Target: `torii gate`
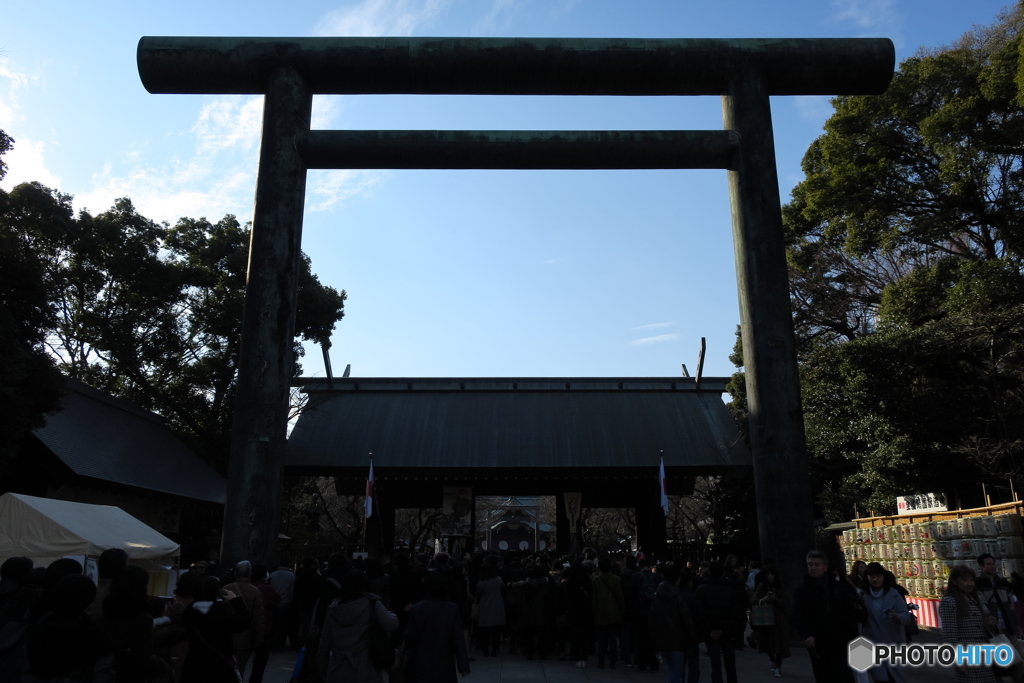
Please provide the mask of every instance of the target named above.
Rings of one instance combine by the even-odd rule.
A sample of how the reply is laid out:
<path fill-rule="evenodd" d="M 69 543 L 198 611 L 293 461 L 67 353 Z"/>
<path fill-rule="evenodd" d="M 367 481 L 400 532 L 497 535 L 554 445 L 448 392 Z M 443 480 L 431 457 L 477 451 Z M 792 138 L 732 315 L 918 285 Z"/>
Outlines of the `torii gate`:
<path fill-rule="evenodd" d="M 771 95 L 851 95 L 884 93 L 894 73 L 895 51 L 889 39 L 580 39 L 143 37 L 136 54 L 142 83 L 150 93 L 263 94 L 265 99 L 237 385 L 222 549 L 223 561 L 269 560 L 278 534 L 280 481 L 283 468 L 306 173 L 309 168 L 482 169 L 728 169 L 750 420 L 750 432 L 762 555 L 775 558 L 791 581 L 803 573 L 803 556 L 813 543 L 812 513 L 769 99 Z M 409 94 L 665 96 L 721 95 L 724 131 L 310 131 L 313 94 Z"/>

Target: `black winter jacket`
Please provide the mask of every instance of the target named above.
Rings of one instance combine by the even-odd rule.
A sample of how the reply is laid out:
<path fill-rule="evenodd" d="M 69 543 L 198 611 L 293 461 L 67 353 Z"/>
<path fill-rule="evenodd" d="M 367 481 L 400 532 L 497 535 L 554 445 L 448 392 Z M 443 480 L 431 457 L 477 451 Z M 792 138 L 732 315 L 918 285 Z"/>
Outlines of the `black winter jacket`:
<path fill-rule="evenodd" d="M 684 596 L 678 585 L 664 580 L 658 587 L 651 605 L 649 624 L 657 648 L 661 650 L 684 650 L 697 644 L 700 640 L 694 617 L 689 602 Z"/>
<path fill-rule="evenodd" d="M 721 630 L 730 637 L 736 637 L 740 632 L 740 626 L 745 618 L 745 596 L 740 596 L 740 589 L 735 582 L 724 578 L 709 578 L 701 581 L 696 591 L 697 600 L 703 608 L 706 617 L 709 630 Z"/>
<path fill-rule="evenodd" d="M 794 629 L 801 639 L 812 637 L 819 643 L 848 643 L 858 636 L 858 622 L 862 615 L 860 600 L 852 586 L 847 581 L 839 581 L 827 576 L 820 580 L 805 576 L 804 581 L 795 589 L 794 596 L 793 623 Z"/>

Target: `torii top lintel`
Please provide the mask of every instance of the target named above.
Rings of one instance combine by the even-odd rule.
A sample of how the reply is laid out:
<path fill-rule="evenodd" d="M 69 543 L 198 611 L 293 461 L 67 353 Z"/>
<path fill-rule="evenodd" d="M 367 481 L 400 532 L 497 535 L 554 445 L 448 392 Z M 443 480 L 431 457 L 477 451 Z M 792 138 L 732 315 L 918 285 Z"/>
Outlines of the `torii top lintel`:
<path fill-rule="evenodd" d="M 404 38 L 142 37 L 138 44 L 137 61 L 142 82 L 150 93 L 185 94 L 265 94 L 271 73 L 279 67 L 291 67 L 301 75 L 313 94 L 460 94 L 493 95 L 716 96 L 724 93 L 731 79 L 744 70 L 756 70 L 764 78 L 769 95 L 867 95 L 885 92 L 896 65 L 892 40 L 880 38 L 673 39 L 499 38 Z"/>

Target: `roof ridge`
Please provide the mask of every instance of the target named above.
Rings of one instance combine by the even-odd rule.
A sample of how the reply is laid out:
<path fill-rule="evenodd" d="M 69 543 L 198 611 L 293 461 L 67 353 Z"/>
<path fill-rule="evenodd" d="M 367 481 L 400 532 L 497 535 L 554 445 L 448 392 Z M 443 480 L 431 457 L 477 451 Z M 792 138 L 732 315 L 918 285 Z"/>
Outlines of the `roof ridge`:
<path fill-rule="evenodd" d="M 158 414 L 138 406 L 128 400 L 91 386 L 81 381 L 68 377 L 67 381 L 69 389 L 84 396 L 107 404 L 113 407 L 166 427 L 166 419 Z"/>

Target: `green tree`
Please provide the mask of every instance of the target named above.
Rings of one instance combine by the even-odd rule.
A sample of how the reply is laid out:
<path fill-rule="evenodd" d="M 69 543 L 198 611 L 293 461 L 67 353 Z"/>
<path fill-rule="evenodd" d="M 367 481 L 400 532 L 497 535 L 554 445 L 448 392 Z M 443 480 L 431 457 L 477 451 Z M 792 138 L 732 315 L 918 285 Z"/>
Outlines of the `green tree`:
<path fill-rule="evenodd" d="M 108 212 L 72 216 L 71 198 L 32 182 L 13 189 L 11 208 L 4 215 L 5 236 L 23 244 L 37 271 L 24 280 L 36 283 L 41 304 L 36 349 L 44 343 L 64 374 L 125 398 L 164 417 L 170 426 L 217 469 L 226 472 L 250 232 L 230 214 L 214 224 L 204 218 L 182 218 L 173 226 L 159 224 L 139 214 L 128 198 L 119 199 Z M 296 362 L 302 355 L 301 339 L 329 345 L 330 332 L 342 317 L 346 293 L 323 285 L 312 272 L 309 258 L 303 254 L 295 346 Z"/>
<path fill-rule="evenodd" d="M 0 359 L 0 405 L 5 406 L 0 412 L 0 475 L 17 451 L 18 445 L 30 430 L 45 424 L 45 415 L 58 409 L 64 381 L 45 347 L 46 334 L 54 319 L 49 295 L 50 289 L 45 261 L 37 253 L 38 242 L 52 239 L 70 219 L 70 207 L 66 198 L 42 191 L 36 186 L 20 186 L 11 193 L 0 190 Z M 0 180 L 5 176 L 7 167 L 1 156 L 11 149 L 14 141 L 0 129 Z M 38 228 L 35 238 L 18 227 L 36 221 Z"/>
<path fill-rule="evenodd" d="M 1017 84 L 1020 62 L 1022 13 L 1016 8 L 1001 15 L 993 26 L 971 31 L 953 45 L 904 60 L 887 93 L 876 97 L 838 97 L 824 134 L 813 143 L 802 162 L 806 175 L 784 209 L 795 323 L 800 344 L 808 443 L 814 459 L 812 474 L 829 518 L 849 517 L 855 504 L 863 511 L 890 512 L 897 494 L 938 490 L 965 495 L 965 481 L 1020 479 L 1024 417 L 1024 329 L 1024 109 Z"/>

